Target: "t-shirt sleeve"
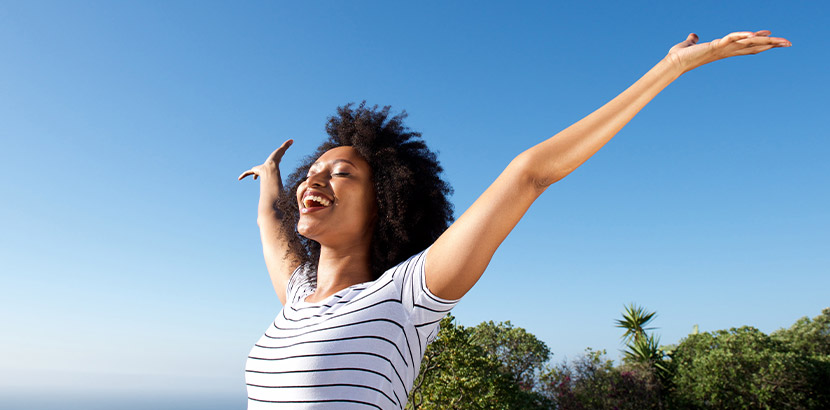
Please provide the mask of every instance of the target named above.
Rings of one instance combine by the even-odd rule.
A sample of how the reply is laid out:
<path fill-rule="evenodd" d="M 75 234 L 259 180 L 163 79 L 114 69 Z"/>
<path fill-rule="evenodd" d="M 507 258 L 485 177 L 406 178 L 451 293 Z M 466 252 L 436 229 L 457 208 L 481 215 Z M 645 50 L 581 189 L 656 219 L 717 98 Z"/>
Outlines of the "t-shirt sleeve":
<path fill-rule="evenodd" d="M 410 318 L 416 329 L 420 338 L 428 344 L 434 339 L 438 332 L 440 320 L 457 304 L 460 299 L 454 300 L 443 299 L 433 294 L 426 286 L 425 273 L 425 260 L 429 247 L 427 249 L 413 256 L 406 261 L 397 266 L 393 277 L 401 291 L 401 300 L 404 307 L 410 314 Z"/>
<path fill-rule="evenodd" d="M 311 285 L 311 280 L 307 272 L 308 268 L 307 264 L 301 264 L 292 273 L 286 286 L 286 305 L 298 303 L 299 298 L 305 295 L 304 289 Z"/>

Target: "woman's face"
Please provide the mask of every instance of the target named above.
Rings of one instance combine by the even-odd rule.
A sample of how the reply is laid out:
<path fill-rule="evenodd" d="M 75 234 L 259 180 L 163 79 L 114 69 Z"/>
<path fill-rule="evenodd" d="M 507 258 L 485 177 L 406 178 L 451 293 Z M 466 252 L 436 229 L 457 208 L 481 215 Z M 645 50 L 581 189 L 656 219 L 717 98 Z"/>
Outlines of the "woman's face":
<path fill-rule="evenodd" d="M 297 228 L 301 235 L 327 246 L 355 246 L 363 242 L 370 243 L 377 211 L 376 197 L 369 164 L 363 159 L 353 147 L 344 146 L 331 149 L 325 153 L 310 167 L 307 178 L 298 187 L 297 194 L 300 216 Z"/>

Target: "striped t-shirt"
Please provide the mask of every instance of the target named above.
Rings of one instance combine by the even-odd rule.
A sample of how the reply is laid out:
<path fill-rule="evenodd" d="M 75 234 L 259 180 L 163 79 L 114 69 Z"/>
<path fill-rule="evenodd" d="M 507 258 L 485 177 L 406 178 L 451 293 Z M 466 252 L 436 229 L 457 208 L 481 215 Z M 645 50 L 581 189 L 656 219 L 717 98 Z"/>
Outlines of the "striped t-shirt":
<path fill-rule="evenodd" d="M 418 372 L 426 346 L 437 335 L 439 322 L 457 302 L 439 298 L 427 290 L 424 274 L 424 261 L 428 249 L 388 270 L 377 280 L 348 287 L 320 302 L 311 303 L 304 300 L 315 289 L 300 268 L 294 271 L 288 283 L 286 305 L 250 352 L 246 365 L 246 381 L 248 393 L 248 409 L 402 409 Z"/>

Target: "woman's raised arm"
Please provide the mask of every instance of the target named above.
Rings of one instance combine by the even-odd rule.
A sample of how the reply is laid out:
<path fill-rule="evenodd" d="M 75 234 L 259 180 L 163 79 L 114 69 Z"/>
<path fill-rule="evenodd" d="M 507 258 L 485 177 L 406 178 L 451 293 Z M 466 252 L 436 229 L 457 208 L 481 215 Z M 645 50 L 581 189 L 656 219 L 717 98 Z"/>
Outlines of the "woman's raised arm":
<path fill-rule="evenodd" d="M 272 152 L 263 164 L 255 166 L 241 174 L 238 179 L 240 180 L 252 174 L 254 179 L 260 178 L 260 196 L 258 210 L 257 223 L 260 229 L 261 239 L 266 266 L 275 290 L 282 304 L 286 304 L 286 287 L 290 276 L 294 269 L 301 263 L 299 257 L 290 253 L 289 243 L 291 238 L 286 238 L 282 227 L 281 216 L 273 205 L 283 192 L 283 186 L 279 169 L 279 164 L 286 150 L 293 144 L 293 140 L 287 140 L 279 148 Z"/>
<path fill-rule="evenodd" d="M 536 199 L 547 187 L 568 175 L 600 149 L 651 100 L 663 89 L 685 72 L 710 62 L 734 56 L 754 54 L 776 47 L 787 47 L 791 45 L 786 39 L 769 37 L 770 31 L 736 32 L 708 43 L 697 44 L 698 37 L 691 33 L 686 40 L 672 47 L 666 57 L 626 90 L 594 112 L 550 138 L 525 151 L 513 160 L 496 180 L 451 227 L 437 239 L 428 253 L 426 261 L 426 280 L 428 288 L 437 296 L 447 299 L 457 299 L 464 295 L 480 278 L 498 247 Z"/>

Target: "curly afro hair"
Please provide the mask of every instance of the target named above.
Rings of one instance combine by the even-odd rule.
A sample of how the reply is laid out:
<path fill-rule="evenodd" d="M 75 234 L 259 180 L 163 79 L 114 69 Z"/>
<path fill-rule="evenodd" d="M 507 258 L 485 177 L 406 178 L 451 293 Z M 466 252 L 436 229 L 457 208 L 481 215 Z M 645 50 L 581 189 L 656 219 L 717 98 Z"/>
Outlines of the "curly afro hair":
<path fill-rule="evenodd" d="M 352 146 L 370 165 L 377 199 L 378 216 L 372 237 L 370 267 L 375 280 L 385 271 L 432 244 L 447 228 L 453 219 L 453 208 L 447 197 L 453 190 L 440 176 L 443 170 L 433 152 L 429 150 L 418 132 L 411 131 L 403 122 L 407 115 L 405 111 L 390 118 L 390 107 L 367 107 L 364 100 L 359 106 L 347 105 L 338 107 L 336 115 L 329 118 L 326 127 L 328 139 L 320 145 L 314 153 L 304 158 L 301 164 L 286 180 L 286 190 L 275 205 L 282 214 L 281 224 L 283 230 L 291 240 L 288 250 L 313 267 L 310 271 L 315 273 L 320 253 L 320 244 L 297 234 L 299 211 L 296 196 L 298 186 L 304 180 L 311 165 L 328 150 L 342 146 Z"/>

